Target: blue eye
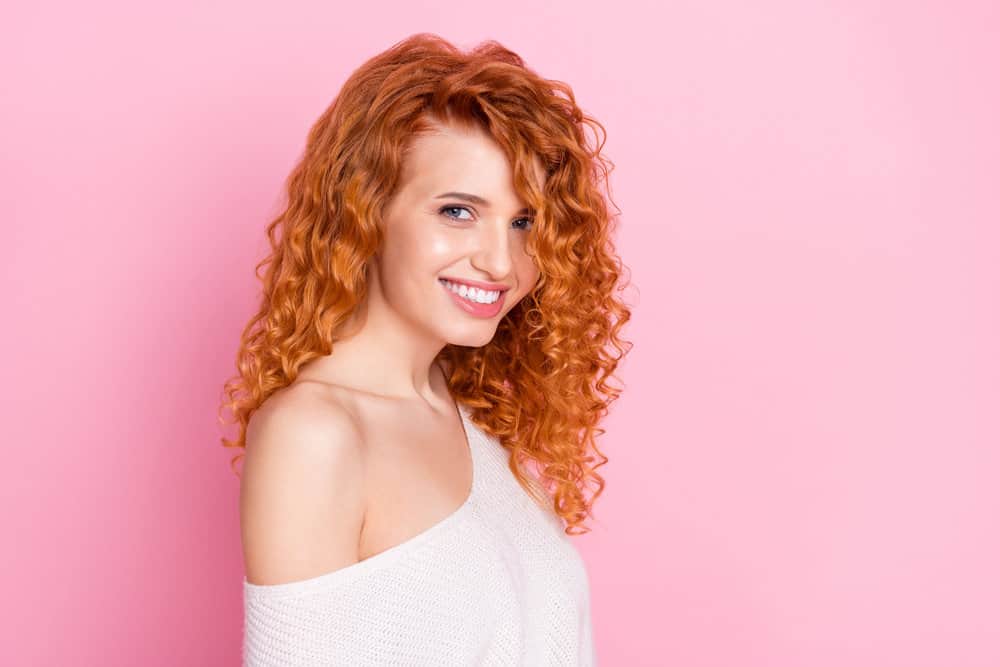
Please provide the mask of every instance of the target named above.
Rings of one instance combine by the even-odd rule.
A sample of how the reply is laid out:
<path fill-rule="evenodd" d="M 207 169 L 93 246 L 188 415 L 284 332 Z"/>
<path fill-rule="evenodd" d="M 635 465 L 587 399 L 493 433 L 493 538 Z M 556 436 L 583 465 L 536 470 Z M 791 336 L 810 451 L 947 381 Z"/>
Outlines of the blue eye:
<path fill-rule="evenodd" d="M 470 210 L 465 207 L 459 206 L 444 206 L 438 212 L 443 214 L 447 211 L 456 211 L 454 210 L 464 211 L 468 212 Z M 454 218 L 454 216 L 448 215 L 446 216 L 455 219 L 464 219 L 466 220 L 471 218 Z"/>
<path fill-rule="evenodd" d="M 448 205 L 439 209 L 439 213 L 444 215 L 452 219 L 461 220 L 469 220 L 472 218 L 463 218 L 452 215 L 448 212 L 459 211 L 471 212 L 468 208 L 463 206 Z M 519 218 L 515 223 L 524 222 L 525 226 L 516 228 L 524 231 L 528 231 L 534 223 L 533 218 L 527 217 L 523 218 Z"/>

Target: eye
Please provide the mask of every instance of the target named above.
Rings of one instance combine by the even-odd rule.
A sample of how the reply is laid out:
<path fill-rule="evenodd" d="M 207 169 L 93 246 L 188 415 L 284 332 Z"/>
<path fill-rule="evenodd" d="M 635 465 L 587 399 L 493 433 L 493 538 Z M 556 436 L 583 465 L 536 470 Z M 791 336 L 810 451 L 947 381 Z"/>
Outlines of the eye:
<path fill-rule="evenodd" d="M 451 214 L 456 211 L 464 211 L 471 214 L 471 211 L 467 207 L 454 205 L 448 205 L 440 208 L 439 213 L 449 218 L 459 220 L 470 220 L 473 218 L 462 218 Z M 525 231 L 529 231 L 534 222 L 533 218 L 530 217 L 518 218 L 514 223 L 515 228 Z M 518 226 L 519 223 L 523 223 L 524 226 Z"/>
<path fill-rule="evenodd" d="M 524 222 L 526 226 L 522 227 L 517 228 L 522 230 L 526 231 L 530 230 L 534 223 L 534 220 L 531 218 L 520 218 L 515 221 L 515 226 L 519 222 Z"/>
<path fill-rule="evenodd" d="M 469 212 L 468 208 L 460 206 L 450 206 L 445 206 L 439 209 L 439 213 L 444 214 L 450 218 L 462 220 L 468 220 L 472 218 L 457 218 L 447 213 L 453 211 L 464 211 Z"/>

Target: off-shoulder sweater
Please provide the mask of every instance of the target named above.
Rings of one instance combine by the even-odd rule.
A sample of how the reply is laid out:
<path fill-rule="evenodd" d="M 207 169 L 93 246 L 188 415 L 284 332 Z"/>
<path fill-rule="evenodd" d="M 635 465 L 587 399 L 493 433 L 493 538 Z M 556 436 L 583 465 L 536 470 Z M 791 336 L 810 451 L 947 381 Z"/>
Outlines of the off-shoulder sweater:
<path fill-rule="evenodd" d="M 472 490 L 465 503 L 445 519 L 402 543 L 349 566 L 305 580 L 273 585 L 254 585 L 243 578 L 244 604 L 243 665 L 249 667 L 286 665 L 411 666 L 594 666 L 588 575 L 582 560 L 555 511 L 542 509 L 517 482 L 508 467 L 509 451 L 469 419 L 468 408 L 458 403 L 473 464 Z"/>

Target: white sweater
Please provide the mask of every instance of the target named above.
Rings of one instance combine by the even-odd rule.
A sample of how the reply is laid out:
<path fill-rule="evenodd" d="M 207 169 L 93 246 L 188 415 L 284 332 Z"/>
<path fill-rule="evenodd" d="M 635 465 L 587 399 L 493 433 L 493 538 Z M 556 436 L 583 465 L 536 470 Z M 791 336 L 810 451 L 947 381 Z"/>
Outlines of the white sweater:
<path fill-rule="evenodd" d="M 451 515 L 411 539 L 357 563 L 307 580 L 273 585 L 254 585 L 243 579 L 245 611 L 243 666 L 304 665 L 499 666 L 591 666 L 595 664 L 590 615 L 590 590 L 585 565 L 555 512 L 541 509 L 519 485 L 508 468 L 509 452 L 494 438 L 472 423 L 463 404 L 458 404 L 473 460 L 473 490 L 464 504 Z"/>

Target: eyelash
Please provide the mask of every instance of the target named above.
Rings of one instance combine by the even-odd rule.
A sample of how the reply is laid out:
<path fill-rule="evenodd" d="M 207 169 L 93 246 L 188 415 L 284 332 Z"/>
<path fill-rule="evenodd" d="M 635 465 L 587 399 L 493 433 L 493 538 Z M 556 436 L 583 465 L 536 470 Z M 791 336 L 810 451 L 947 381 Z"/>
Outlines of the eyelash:
<path fill-rule="evenodd" d="M 447 205 L 438 210 L 440 214 L 445 214 L 445 211 L 456 209 L 466 210 L 472 213 L 472 212 L 468 207 L 462 206 L 451 205 Z M 534 219 L 530 217 L 522 217 L 517 220 L 525 220 L 534 225 Z M 522 231 L 527 231 L 531 229 L 531 227 L 527 227 L 525 228 L 518 228 L 524 230 Z M 459 220 L 459 218 L 455 218 L 452 216 L 449 215 L 445 216 L 452 219 Z"/>

